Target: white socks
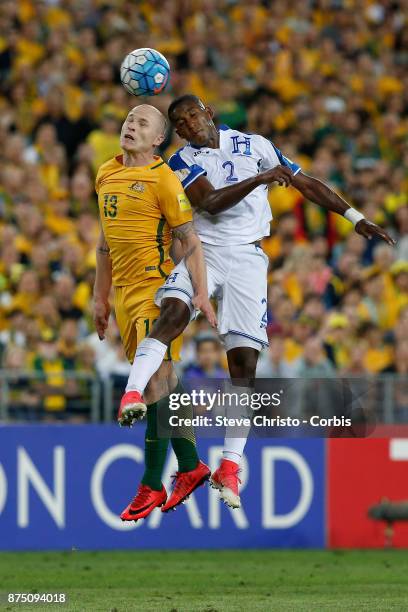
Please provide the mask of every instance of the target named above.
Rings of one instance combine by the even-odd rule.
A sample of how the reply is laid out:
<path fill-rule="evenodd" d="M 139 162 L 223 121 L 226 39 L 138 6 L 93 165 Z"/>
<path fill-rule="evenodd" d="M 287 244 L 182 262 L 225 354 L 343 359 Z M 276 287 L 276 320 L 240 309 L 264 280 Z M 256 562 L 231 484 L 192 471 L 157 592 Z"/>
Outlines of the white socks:
<path fill-rule="evenodd" d="M 239 464 L 242 455 L 247 441 L 251 426 L 241 425 L 227 425 L 224 442 L 223 458 Z M 252 419 L 253 413 L 252 408 L 247 406 L 243 396 L 251 397 L 251 388 L 247 387 L 241 387 L 230 385 L 229 392 L 238 394 L 238 402 L 234 403 L 232 400 L 231 405 L 226 405 L 226 416 L 231 419 L 248 418 Z"/>
<path fill-rule="evenodd" d="M 224 441 L 224 449 L 222 453 L 223 458 L 231 461 L 239 465 L 247 439 L 248 438 L 226 438 Z"/>
<path fill-rule="evenodd" d="M 145 338 L 137 348 L 134 360 L 131 369 L 126 388 L 126 392 L 131 391 L 137 391 L 142 395 L 151 377 L 159 368 L 164 358 L 168 347 L 158 340 L 151 338 Z"/>

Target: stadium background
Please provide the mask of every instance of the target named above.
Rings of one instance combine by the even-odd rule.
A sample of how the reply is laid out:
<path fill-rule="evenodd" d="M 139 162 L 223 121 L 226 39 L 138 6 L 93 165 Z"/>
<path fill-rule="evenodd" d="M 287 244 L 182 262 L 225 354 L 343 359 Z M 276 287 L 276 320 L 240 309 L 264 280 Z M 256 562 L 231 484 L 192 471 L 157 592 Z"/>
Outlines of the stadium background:
<path fill-rule="evenodd" d="M 111 449 L 116 462 L 104 490 L 106 503 L 114 513 L 123 493 L 118 483 L 134 478 L 138 453 L 120 445 L 141 446 L 141 432 L 119 432 L 112 426 L 80 425 L 90 420 L 89 380 L 68 377 L 72 371 L 113 379 L 119 389 L 128 369 L 113 320 L 105 343 L 99 343 L 92 328 L 91 301 L 98 222 L 93 183 L 97 166 L 117 152 L 119 124 L 136 101 L 119 84 L 119 65 L 130 49 L 150 45 L 166 55 L 172 67 L 171 87 L 151 102 L 164 111 L 174 96 L 191 91 L 213 106 L 220 122 L 268 137 L 307 172 L 329 183 L 369 218 L 385 227 L 397 241 L 396 248 L 362 239 L 345 220 L 325 213 L 292 189 L 272 188 L 269 195 L 275 219 L 263 246 L 270 259 L 268 307 L 272 350 L 261 357 L 260 375 L 300 376 L 364 376 L 400 375 L 387 395 L 393 422 L 407 421 L 408 317 L 408 152 L 407 2 L 327 0 L 302 2 L 184 0 L 136 2 L 4 0 L 0 16 L 0 180 L 0 364 L 8 373 L 7 396 L 2 378 L 1 408 L 11 422 L 0 428 L 0 518 L 3 548 L 132 547 L 201 546 L 381 546 L 384 541 L 383 526 L 366 519 L 367 506 L 386 495 L 393 499 L 405 498 L 407 450 L 403 440 L 266 441 L 248 447 L 248 464 L 256 467 L 243 499 L 250 521 L 249 531 L 223 508 L 218 522 L 205 511 L 204 528 L 186 522 L 184 509 L 170 519 L 175 531 L 143 526 L 134 540 L 98 518 L 88 484 L 102 453 Z M 202 320 L 187 331 L 183 359 L 190 375 L 213 378 L 225 376 L 225 357 Z M 313 477 L 312 496 L 303 517 L 292 532 L 266 523 L 271 514 L 289 514 L 305 490 L 291 454 L 281 448 L 292 449 L 308 464 Z M 261 476 L 272 463 L 260 458 L 265 450 L 276 448 L 286 460 L 283 471 L 274 475 L 281 506 L 269 506 L 263 524 L 257 503 L 264 494 Z M 85 503 L 79 524 L 62 524 L 58 474 L 65 473 L 68 497 L 62 501 L 68 523 Z M 181 143 L 172 132 L 161 152 L 167 158 Z M 408 546 L 408 530 L 398 526 L 394 544 Z M 197 495 L 199 511 L 206 507 L 207 492 Z M 43 383 L 30 379 L 31 370 L 44 377 Z M 28 420 L 48 423 L 24 426 Z"/>

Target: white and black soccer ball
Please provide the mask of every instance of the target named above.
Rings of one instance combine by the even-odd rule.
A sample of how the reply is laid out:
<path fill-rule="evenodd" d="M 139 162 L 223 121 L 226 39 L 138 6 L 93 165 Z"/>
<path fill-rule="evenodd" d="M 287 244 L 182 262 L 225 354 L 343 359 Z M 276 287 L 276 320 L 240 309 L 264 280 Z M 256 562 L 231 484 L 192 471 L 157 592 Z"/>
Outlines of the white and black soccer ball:
<path fill-rule="evenodd" d="M 149 48 L 141 48 L 133 51 L 126 56 L 122 63 L 120 72 L 122 84 L 128 92 L 136 96 L 149 96 L 156 95 L 163 91 L 169 82 L 170 71 L 170 67 L 166 58 L 156 50 Z"/>

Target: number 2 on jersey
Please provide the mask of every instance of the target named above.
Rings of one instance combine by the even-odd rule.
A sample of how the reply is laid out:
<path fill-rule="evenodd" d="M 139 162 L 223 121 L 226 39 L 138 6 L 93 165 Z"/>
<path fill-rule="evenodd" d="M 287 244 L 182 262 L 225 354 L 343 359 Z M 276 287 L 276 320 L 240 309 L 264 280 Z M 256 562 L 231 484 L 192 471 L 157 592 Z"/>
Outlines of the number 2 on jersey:
<path fill-rule="evenodd" d="M 104 194 L 104 216 L 106 217 L 115 218 L 117 215 L 117 195 Z"/>
<path fill-rule="evenodd" d="M 229 168 L 229 174 L 224 181 L 229 182 L 234 182 L 238 181 L 238 177 L 234 175 L 234 163 L 231 161 L 227 161 L 222 164 L 222 167 L 225 169 Z"/>
<path fill-rule="evenodd" d="M 261 319 L 260 329 L 261 328 L 266 328 L 268 323 L 267 310 L 267 300 L 268 299 L 264 298 L 261 300 L 261 304 L 264 305 L 265 305 L 265 311 Z"/>

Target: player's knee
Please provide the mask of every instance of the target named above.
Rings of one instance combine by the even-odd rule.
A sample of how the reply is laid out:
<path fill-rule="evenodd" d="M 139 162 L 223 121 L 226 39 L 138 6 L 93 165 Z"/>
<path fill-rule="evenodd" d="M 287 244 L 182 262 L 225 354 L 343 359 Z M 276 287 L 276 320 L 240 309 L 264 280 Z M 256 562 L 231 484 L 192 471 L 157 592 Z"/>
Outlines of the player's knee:
<path fill-rule="evenodd" d="M 232 379 L 253 379 L 255 378 L 257 362 L 259 353 L 254 349 L 241 347 L 243 348 L 235 348 L 227 352 L 229 370 Z"/>
<path fill-rule="evenodd" d="M 150 336 L 163 341 L 171 341 L 182 333 L 189 322 L 190 314 L 188 306 L 180 300 L 173 298 L 169 298 L 164 300 L 163 301 L 159 319 L 155 322 Z"/>

